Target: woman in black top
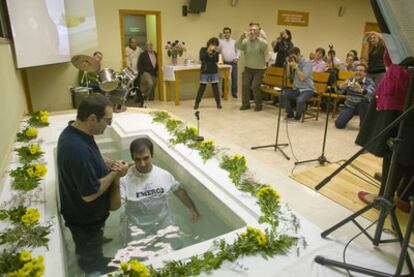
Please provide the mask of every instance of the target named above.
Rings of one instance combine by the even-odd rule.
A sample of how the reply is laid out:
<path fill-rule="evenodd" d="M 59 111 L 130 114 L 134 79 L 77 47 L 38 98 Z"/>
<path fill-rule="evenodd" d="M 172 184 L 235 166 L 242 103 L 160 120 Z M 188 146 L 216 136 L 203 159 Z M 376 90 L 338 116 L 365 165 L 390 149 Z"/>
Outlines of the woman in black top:
<path fill-rule="evenodd" d="M 292 38 L 290 30 L 286 29 L 280 33 L 280 37 L 278 38 L 277 39 L 275 44 L 273 48 L 274 53 L 278 53 L 277 54 L 276 60 L 274 66 L 277 67 L 284 67 L 284 65 L 287 55 L 288 51 L 294 47 L 293 43 L 291 42 Z"/>
<path fill-rule="evenodd" d="M 219 40 L 215 37 L 209 39 L 207 43 L 207 47 L 202 47 L 200 50 L 200 59 L 201 63 L 200 80 L 200 87 L 199 87 L 194 107 L 194 109 L 198 109 L 204 93 L 207 83 L 211 82 L 213 90 L 217 108 L 220 109 L 222 108 L 220 101 L 220 97 L 218 87 L 219 78 L 218 75 L 218 68 L 217 64 L 219 59 L 219 55 L 218 50 Z"/>
<path fill-rule="evenodd" d="M 384 54 L 385 48 L 384 41 L 378 33 L 374 32 L 368 32 L 365 34 L 368 44 L 368 52 L 364 58 L 367 58 L 367 77 L 371 78 L 375 82 L 376 86 L 381 80 L 383 76 L 386 71 L 384 61 Z"/>

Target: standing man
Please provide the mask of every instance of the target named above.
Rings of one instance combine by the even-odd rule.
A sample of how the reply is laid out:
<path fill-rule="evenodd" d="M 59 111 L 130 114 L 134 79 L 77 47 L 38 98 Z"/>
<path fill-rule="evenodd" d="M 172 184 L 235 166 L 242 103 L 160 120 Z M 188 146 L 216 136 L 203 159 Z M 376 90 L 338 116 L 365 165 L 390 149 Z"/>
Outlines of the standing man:
<path fill-rule="evenodd" d="M 139 73 L 138 77 L 140 81 L 140 90 L 148 100 L 154 100 L 154 93 L 157 82 L 158 67 L 157 58 L 157 53 L 153 50 L 153 46 L 151 42 L 147 41 L 145 45 L 146 49 L 140 56 L 138 60 L 138 64 L 137 69 Z"/>
<path fill-rule="evenodd" d="M 360 118 L 360 128 L 367 113 L 370 101 L 374 97 L 375 93 L 375 85 L 374 81 L 370 78 L 366 77 L 367 73 L 367 68 L 365 64 L 360 64 L 356 66 L 355 72 L 355 76 L 347 80 L 339 85 L 339 91 L 346 94 L 345 104 L 343 109 L 337 118 L 335 122 L 336 128 L 341 129 L 345 128 L 348 122 L 352 119 L 354 115 L 358 114 Z"/>
<path fill-rule="evenodd" d="M 231 39 L 231 34 L 232 30 L 228 26 L 223 29 L 223 37 L 225 38 L 219 40 L 220 43 L 219 46 L 220 51 L 223 57 L 224 64 L 227 64 L 231 66 L 231 91 L 233 98 L 237 98 L 238 86 L 237 88 L 238 76 L 238 68 L 237 66 L 240 55 L 240 51 L 235 47 L 236 41 L 233 39 Z M 222 90 L 224 91 L 224 81 Z"/>
<path fill-rule="evenodd" d="M 287 115 L 286 119 L 293 119 L 297 121 L 300 120 L 306 104 L 306 101 L 313 96 L 315 92 L 312 75 L 312 64 L 310 60 L 304 58 L 300 53 L 300 49 L 298 47 L 294 47 L 288 52 L 289 56 L 289 72 L 294 75 L 293 80 L 293 88 L 286 90 L 279 96 L 279 100 L 282 105 L 286 109 Z M 293 99 L 297 100 L 296 101 L 296 114 L 293 112 L 290 101 Z"/>
<path fill-rule="evenodd" d="M 127 67 L 132 70 L 135 74 L 138 74 L 137 67 L 137 63 L 140 55 L 143 51 L 140 47 L 136 46 L 138 45 L 137 38 L 135 37 L 130 37 L 129 39 L 129 43 L 125 50 L 126 59 Z"/>
<path fill-rule="evenodd" d="M 106 266 L 110 259 L 103 256 L 102 246 L 103 238 L 103 229 L 110 210 L 117 210 L 121 206 L 119 179 L 127 173 L 127 164 L 122 161 L 113 161 L 103 156 L 95 143 L 94 135 L 102 134 L 107 126 L 111 124 L 113 110 L 111 102 L 104 96 L 99 94 L 94 94 L 83 100 L 78 109 L 76 121 L 70 122 L 60 135 L 57 148 L 57 162 L 59 182 L 60 209 L 66 225 L 69 229 L 75 244 L 75 250 L 80 268 L 86 273 L 96 272 L 105 273 L 113 269 Z"/>
<path fill-rule="evenodd" d="M 245 110 L 250 109 L 250 90 L 252 90 L 256 104 L 255 111 L 262 111 L 262 97 L 260 89 L 260 85 L 266 66 L 267 44 L 266 40 L 258 36 L 259 32 L 257 25 L 251 25 L 247 34 L 243 33 L 239 40 L 235 43 L 237 48 L 244 52 L 245 58 L 245 68 L 242 77 L 242 105 L 240 110 Z"/>

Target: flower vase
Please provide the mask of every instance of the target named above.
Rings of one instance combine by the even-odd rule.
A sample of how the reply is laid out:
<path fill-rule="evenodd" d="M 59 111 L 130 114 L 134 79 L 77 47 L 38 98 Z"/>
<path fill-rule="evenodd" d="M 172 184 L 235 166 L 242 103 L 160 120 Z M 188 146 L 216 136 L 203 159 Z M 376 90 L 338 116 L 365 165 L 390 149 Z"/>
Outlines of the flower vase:
<path fill-rule="evenodd" d="M 178 57 L 176 56 L 172 56 L 172 65 L 176 66 L 178 63 Z"/>

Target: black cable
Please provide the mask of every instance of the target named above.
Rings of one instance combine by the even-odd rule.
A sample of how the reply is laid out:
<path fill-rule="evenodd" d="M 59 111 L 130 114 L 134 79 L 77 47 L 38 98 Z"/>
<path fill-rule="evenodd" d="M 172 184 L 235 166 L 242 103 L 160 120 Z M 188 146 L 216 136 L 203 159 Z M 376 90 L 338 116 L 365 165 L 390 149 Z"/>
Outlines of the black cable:
<path fill-rule="evenodd" d="M 346 251 L 351 242 L 354 240 L 370 228 L 375 224 L 376 224 L 378 220 L 377 220 L 373 222 L 370 225 L 364 229 L 364 231 L 361 230 L 360 232 L 348 241 L 344 248 L 343 253 L 343 263 L 346 264 Z M 347 268 L 346 270 L 347 272 L 350 277 L 354 277 L 353 276 Z"/>

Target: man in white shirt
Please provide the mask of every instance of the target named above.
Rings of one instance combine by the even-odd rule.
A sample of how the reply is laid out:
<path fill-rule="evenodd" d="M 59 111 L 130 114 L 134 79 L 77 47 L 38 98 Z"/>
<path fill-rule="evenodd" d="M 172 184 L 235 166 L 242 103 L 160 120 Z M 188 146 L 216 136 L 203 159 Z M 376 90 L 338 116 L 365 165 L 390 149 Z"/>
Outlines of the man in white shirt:
<path fill-rule="evenodd" d="M 167 195 L 172 192 L 176 195 L 189 210 L 191 215 L 191 220 L 198 220 L 199 214 L 193 202 L 186 192 L 169 172 L 152 164 L 153 154 L 153 143 L 147 138 L 134 139 L 130 146 L 130 150 L 135 166 L 130 167 L 125 177 L 121 178 L 120 184 L 121 192 L 121 199 L 125 208 L 125 215 L 122 220 L 123 231 L 126 232 L 124 240 L 129 246 L 133 246 L 137 249 L 132 256 L 138 255 L 142 256 L 145 251 L 153 252 L 158 249 L 160 241 L 165 244 L 171 243 L 171 248 L 176 249 L 181 247 L 180 239 L 171 240 L 171 238 L 177 238 L 179 231 L 177 225 L 168 205 Z"/>
<path fill-rule="evenodd" d="M 223 30 L 223 39 L 219 39 L 220 45 L 219 43 L 219 48 L 222 55 L 224 64 L 232 65 L 231 76 L 231 92 L 233 97 L 237 99 L 237 93 L 238 89 L 237 85 L 238 79 L 238 70 L 237 66 L 240 55 L 240 50 L 235 47 L 236 40 L 231 39 L 231 28 L 225 27 Z M 224 90 L 224 81 L 223 83 L 223 92 Z"/>
<path fill-rule="evenodd" d="M 138 59 L 140 55 L 143 51 L 140 47 L 136 46 L 138 45 L 137 39 L 134 37 L 130 37 L 129 40 L 129 44 L 126 48 L 125 50 L 127 67 L 133 71 L 136 75 L 138 72 L 137 67 Z"/>

